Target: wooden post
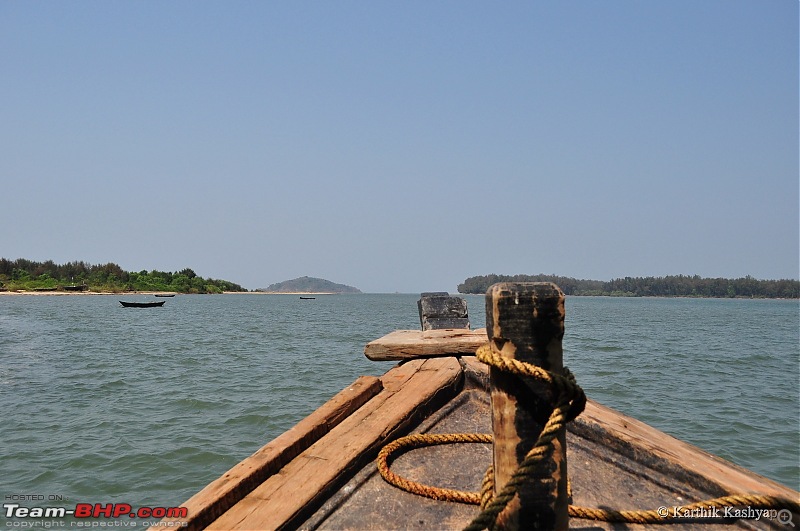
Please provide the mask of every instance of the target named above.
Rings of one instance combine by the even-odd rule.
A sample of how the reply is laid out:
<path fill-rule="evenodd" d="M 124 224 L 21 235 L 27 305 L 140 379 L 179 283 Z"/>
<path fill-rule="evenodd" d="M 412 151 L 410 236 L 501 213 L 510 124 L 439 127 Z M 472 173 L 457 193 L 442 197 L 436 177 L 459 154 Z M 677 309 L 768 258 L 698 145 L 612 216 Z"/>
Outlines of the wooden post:
<path fill-rule="evenodd" d="M 499 283 L 490 287 L 486 295 L 486 317 L 487 333 L 492 350 L 498 354 L 560 373 L 563 367 L 562 346 L 565 313 L 563 293 L 554 283 Z M 509 480 L 524 457 L 533 446 L 553 409 L 555 397 L 549 385 L 529 377 L 512 374 L 490 367 L 494 451 L 495 492 L 499 491 Z M 497 522 L 499 529 L 567 529 L 569 525 L 568 513 L 565 429 L 556 438 L 553 455 L 542 464 L 541 474 L 518 492 L 498 518 Z"/>

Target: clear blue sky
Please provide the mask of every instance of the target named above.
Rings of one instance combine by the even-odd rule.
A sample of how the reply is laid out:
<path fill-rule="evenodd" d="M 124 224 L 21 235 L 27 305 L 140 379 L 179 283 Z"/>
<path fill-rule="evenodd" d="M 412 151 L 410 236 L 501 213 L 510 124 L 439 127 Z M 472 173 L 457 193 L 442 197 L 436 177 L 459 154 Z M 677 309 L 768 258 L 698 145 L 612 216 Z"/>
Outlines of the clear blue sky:
<path fill-rule="evenodd" d="M 544 273 L 603 280 L 620 277 L 690 274 L 713 277 L 799 278 L 798 151 L 798 1 L 792 0 L 533 1 L 223 2 L 179 1 L 4 1 L 0 11 L 0 257 L 117 264 L 129 271 L 194 269 L 201 276 L 231 280 L 251 289 L 306 275 L 355 286 L 366 292 L 456 291 L 456 285 L 472 275 Z"/>

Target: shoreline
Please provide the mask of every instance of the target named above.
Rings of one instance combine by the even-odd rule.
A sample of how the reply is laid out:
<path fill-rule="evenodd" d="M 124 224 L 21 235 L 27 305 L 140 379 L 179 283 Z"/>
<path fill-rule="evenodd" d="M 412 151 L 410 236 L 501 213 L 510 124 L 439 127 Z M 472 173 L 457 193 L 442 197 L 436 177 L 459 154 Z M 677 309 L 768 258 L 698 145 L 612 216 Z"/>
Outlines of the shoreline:
<path fill-rule="evenodd" d="M 184 296 L 199 295 L 209 295 L 207 294 L 197 294 L 163 291 L 129 291 L 123 292 L 101 291 L 44 291 L 16 290 L 18 291 L 0 291 L 0 296 L 85 296 L 112 295 L 117 296 L 140 295 L 180 295 Z M 338 295 L 338 293 L 332 292 L 271 292 L 249 291 L 243 292 L 229 291 L 225 291 L 220 294 L 210 294 L 213 295 Z"/>
<path fill-rule="evenodd" d="M 20 291 L 0 291 L 0 297 L 7 296 L 116 296 L 143 295 L 169 295 L 182 296 L 205 295 L 279 295 L 302 296 L 311 295 L 315 296 L 332 295 L 364 295 L 365 293 L 308 292 L 279 292 L 247 291 L 243 292 L 225 291 L 220 294 L 199 294 L 159 291 L 140 291 L 118 292 L 104 291 L 100 292 L 94 291 L 33 291 L 24 290 Z M 780 301 L 785 300 L 800 301 L 800 299 L 784 297 L 699 297 L 677 296 L 625 296 L 603 295 L 567 295 L 567 297 L 596 297 L 642 299 L 703 299 L 726 300 L 773 300 Z M 459 293 L 454 296 L 473 295 L 481 294 L 463 294 Z M 407 293 L 412 295 L 415 293 Z"/>
<path fill-rule="evenodd" d="M 123 296 L 128 295 L 162 295 L 160 294 L 178 295 L 178 292 L 146 291 L 118 292 L 104 291 L 100 292 L 94 291 L 36 291 L 20 290 L 18 291 L 0 291 L 0 296 L 86 296 L 109 295 Z"/>

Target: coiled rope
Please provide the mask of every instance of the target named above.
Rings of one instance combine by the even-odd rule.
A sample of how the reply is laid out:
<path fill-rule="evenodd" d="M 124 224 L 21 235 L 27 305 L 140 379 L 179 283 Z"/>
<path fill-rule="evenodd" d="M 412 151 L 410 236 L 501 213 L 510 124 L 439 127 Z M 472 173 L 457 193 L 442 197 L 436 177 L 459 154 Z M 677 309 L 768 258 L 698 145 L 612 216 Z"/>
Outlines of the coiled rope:
<path fill-rule="evenodd" d="M 501 356 L 493 352 L 488 343 L 476 350 L 477 359 L 497 369 L 542 380 L 553 385 L 556 404 L 537 441 L 525 457 L 507 484 L 494 496 L 494 472 L 491 465 L 485 475 L 480 492 L 469 492 L 429 486 L 403 478 L 390 470 L 390 462 L 398 455 L 412 449 L 428 446 L 459 443 L 493 443 L 492 434 L 415 434 L 399 438 L 383 447 L 377 459 L 378 472 L 389 483 L 405 491 L 437 500 L 479 505 L 482 511 L 464 530 L 477 531 L 494 528 L 499 514 L 505 509 L 521 485 L 529 481 L 541 461 L 550 456 L 553 449 L 553 441 L 561 429 L 583 411 L 587 397 L 566 367 L 561 375 L 550 372 L 536 366 Z M 620 523 L 663 524 L 679 522 L 683 514 L 699 511 L 739 507 L 749 507 L 755 509 L 785 509 L 800 514 L 800 503 L 782 497 L 750 494 L 726 496 L 685 505 L 670 513 L 663 510 L 610 510 L 568 505 L 569 517 Z M 733 512 L 731 518 L 738 520 L 740 512 Z"/>

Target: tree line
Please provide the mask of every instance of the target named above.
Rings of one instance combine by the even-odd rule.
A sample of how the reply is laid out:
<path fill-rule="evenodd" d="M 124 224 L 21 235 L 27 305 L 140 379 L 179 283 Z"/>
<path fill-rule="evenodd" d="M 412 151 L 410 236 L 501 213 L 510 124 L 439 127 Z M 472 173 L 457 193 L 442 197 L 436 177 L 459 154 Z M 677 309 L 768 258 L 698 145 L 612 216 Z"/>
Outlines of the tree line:
<path fill-rule="evenodd" d="M 56 264 L 52 261 L 39 262 L 23 259 L 10 260 L 0 257 L 0 290 L 11 291 L 19 290 L 38 291 L 78 290 L 119 292 L 132 291 L 172 291 L 180 293 L 221 293 L 225 291 L 248 291 L 241 286 L 225 280 L 208 279 L 198 276 L 190 267 L 176 272 L 149 271 L 127 272 L 115 263 L 92 265 L 79 260 L 63 264 Z"/>
<path fill-rule="evenodd" d="M 459 293 L 472 294 L 485 293 L 492 284 L 499 282 L 552 282 L 558 285 L 566 295 L 623 296 L 635 296 L 735 298 L 800 298 L 800 281 L 791 279 L 771 280 L 761 280 L 748 276 L 736 279 L 714 278 L 705 278 L 698 276 L 676 275 L 661 277 L 625 277 L 608 281 L 588 280 L 552 275 L 501 275 L 492 274 L 467 278 L 458 288 Z"/>

